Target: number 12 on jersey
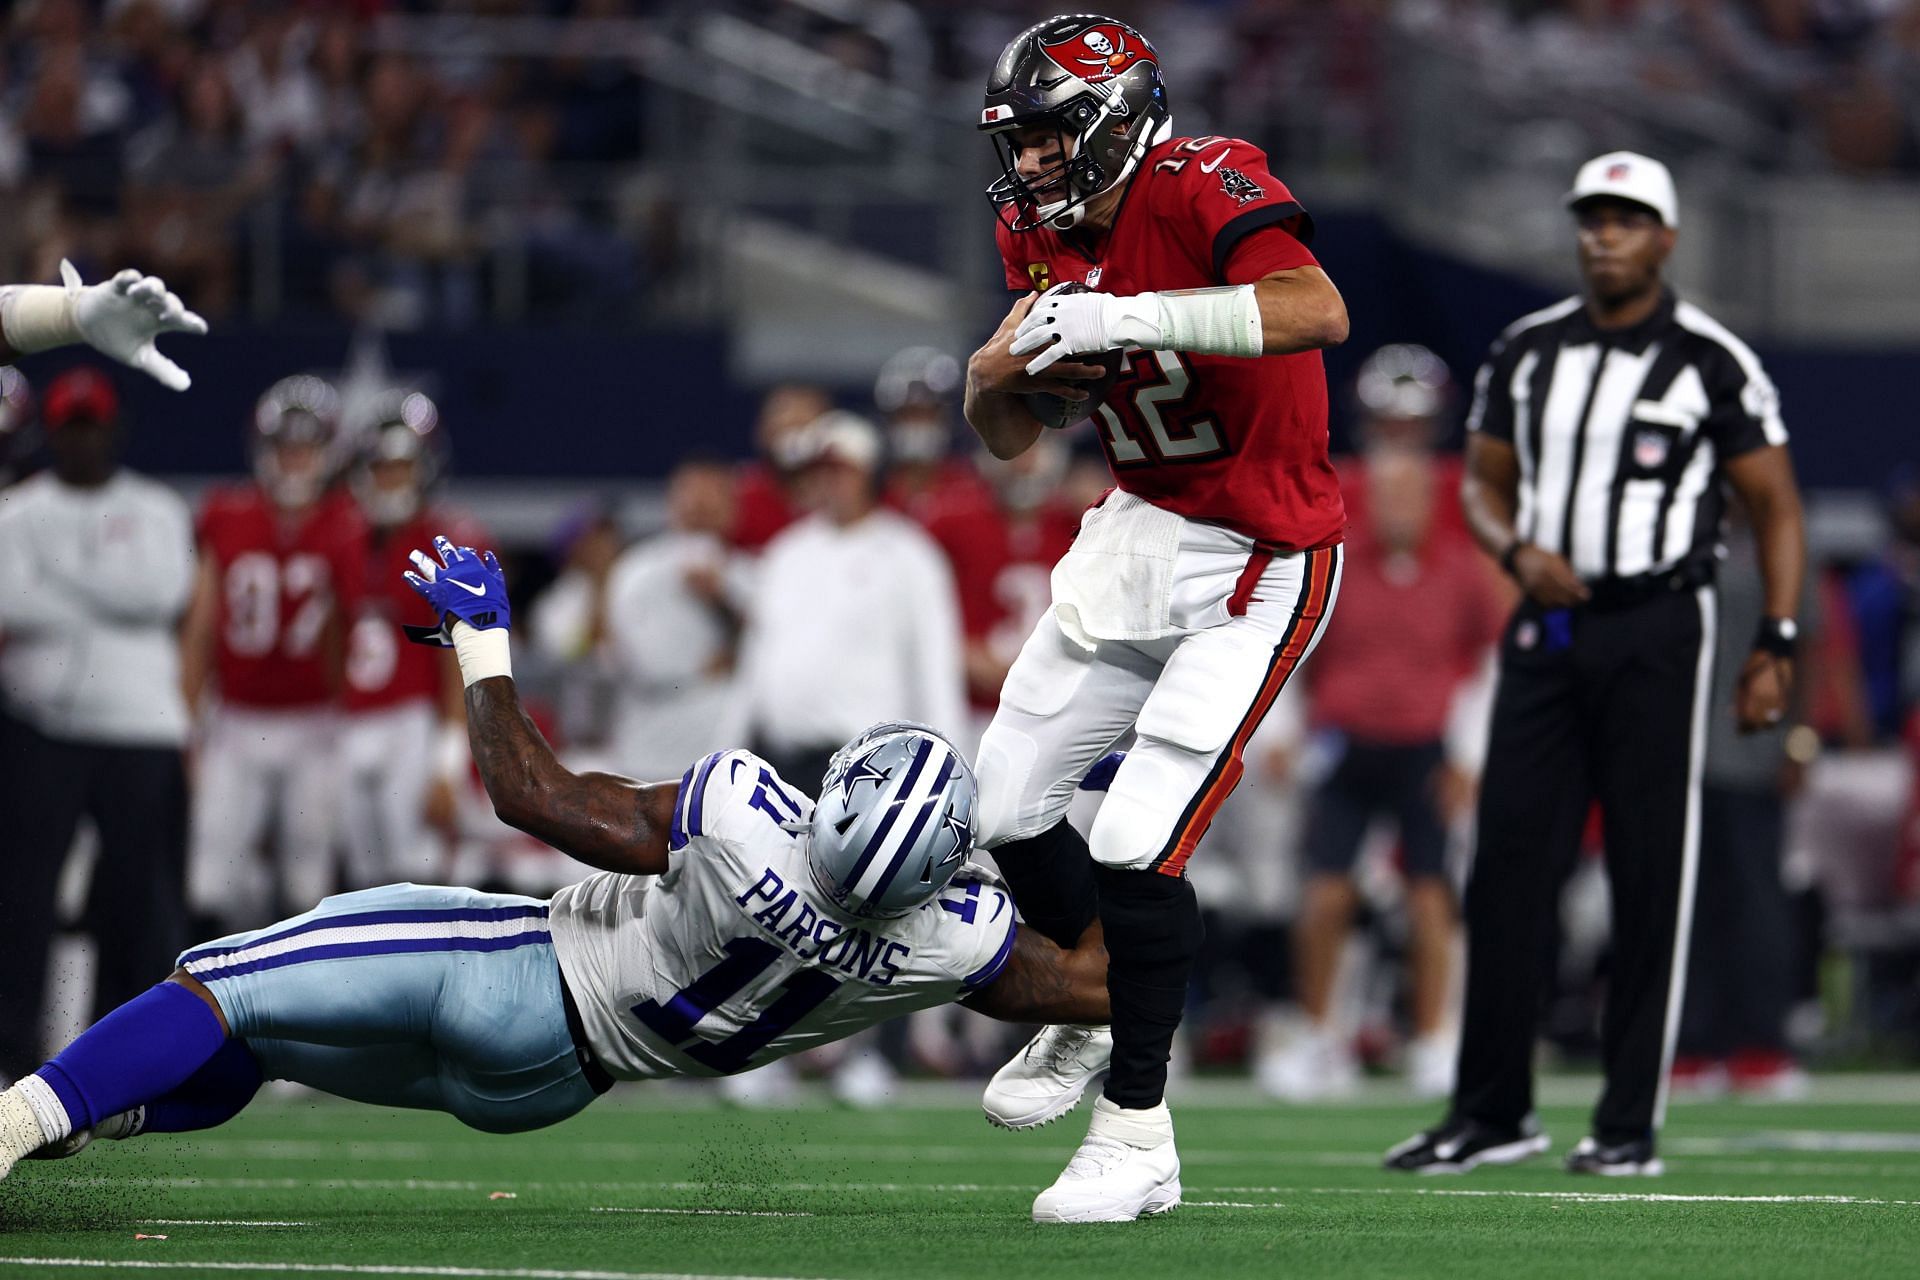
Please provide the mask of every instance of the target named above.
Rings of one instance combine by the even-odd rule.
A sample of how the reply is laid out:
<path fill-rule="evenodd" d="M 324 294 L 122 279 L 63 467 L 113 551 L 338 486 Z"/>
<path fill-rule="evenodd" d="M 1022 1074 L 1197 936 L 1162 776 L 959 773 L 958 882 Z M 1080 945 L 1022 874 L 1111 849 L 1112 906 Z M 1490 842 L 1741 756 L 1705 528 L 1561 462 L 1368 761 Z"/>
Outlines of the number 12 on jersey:
<path fill-rule="evenodd" d="M 719 1041 L 698 1039 L 697 1024 L 767 970 L 783 954 L 778 946 L 763 939 L 742 936 L 725 944 L 726 958 L 663 1002 L 650 1000 L 632 1007 L 634 1016 L 663 1040 L 678 1047 L 693 1038 L 699 1041 L 685 1050 L 689 1057 L 724 1075 L 743 1070 L 754 1055 L 827 1000 L 842 984 L 820 969 L 798 970 L 776 989 L 780 994 L 751 1022 Z"/>
<path fill-rule="evenodd" d="M 1145 462 L 1174 463 L 1203 460 L 1227 452 L 1217 422 L 1208 415 L 1183 412 L 1183 406 L 1192 396 L 1192 372 L 1178 352 L 1137 349 L 1127 352 L 1128 369 L 1110 396 L 1095 410 L 1106 430 L 1111 457 L 1116 467 Z"/>

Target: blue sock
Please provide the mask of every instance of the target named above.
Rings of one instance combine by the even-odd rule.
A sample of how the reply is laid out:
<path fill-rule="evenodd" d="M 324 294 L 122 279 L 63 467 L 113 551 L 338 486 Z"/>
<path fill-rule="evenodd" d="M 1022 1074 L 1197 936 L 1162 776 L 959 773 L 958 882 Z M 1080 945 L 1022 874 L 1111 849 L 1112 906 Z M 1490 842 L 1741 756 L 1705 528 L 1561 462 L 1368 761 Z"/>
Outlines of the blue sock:
<path fill-rule="evenodd" d="M 261 1067 L 244 1041 L 230 1038 L 211 1059 L 175 1090 L 146 1104 L 144 1120 L 138 1132 L 184 1132 L 212 1128 L 228 1121 L 248 1104 L 263 1082 Z"/>
<path fill-rule="evenodd" d="M 176 1089 L 218 1053 L 226 1040 L 219 1019 L 203 1000 L 179 984 L 164 981 L 116 1009 L 81 1035 L 36 1073 L 60 1100 L 75 1131 Z"/>

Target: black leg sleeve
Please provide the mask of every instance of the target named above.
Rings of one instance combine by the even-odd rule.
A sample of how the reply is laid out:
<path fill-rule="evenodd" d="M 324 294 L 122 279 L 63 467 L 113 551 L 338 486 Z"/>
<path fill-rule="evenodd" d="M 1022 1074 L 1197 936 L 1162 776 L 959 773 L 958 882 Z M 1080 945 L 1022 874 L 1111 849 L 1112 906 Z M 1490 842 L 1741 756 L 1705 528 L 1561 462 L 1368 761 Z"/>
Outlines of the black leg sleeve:
<path fill-rule="evenodd" d="M 1098 867 L 1099 907 L 1109 956 L 1108 987 L 1112 1006 L 1113 1056 L 1104 1096 L 1120 1107 L 1139 1109 L 1153 1107 L 1163 1099 L 1172 1042 L 1184 1009 L 1189 980 L 1204 934 L 1197 898 L 1190 881 L 1150 871 L 1135 871 Z"/>
<path fill-rule="evenodd" d="M 1065 820 L 1035 836 L 1001 845 L 991 851 L 1026 924 L 1065 949 L 1072 949 L 1098 914 L 1098 893 L 1094 865 L 1085 838 Z"/>

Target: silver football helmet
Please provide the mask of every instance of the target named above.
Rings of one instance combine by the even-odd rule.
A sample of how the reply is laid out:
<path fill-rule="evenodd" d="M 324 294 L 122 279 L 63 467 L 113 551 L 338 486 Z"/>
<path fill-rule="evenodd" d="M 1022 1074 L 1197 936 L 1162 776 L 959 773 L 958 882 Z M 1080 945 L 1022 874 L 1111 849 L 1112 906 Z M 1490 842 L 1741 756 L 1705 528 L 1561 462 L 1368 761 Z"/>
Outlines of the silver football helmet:
<path fill-rule="evenodd" d="M 1154 47 L 1132 26 L 1099 14 L 1059 15 L 1024 30 L 1004 49 L 989 78 L 979 128 L 992 136 L 1004 173 L 986 192 L 1009 229 L 1022 232 L 1043 225 L 1066 231 L 1079 223 L 1088 202 L 1129 178 L 1149 148 L 1171 136 L 1170 110 Z M 1012 132 L 1034 124 L 1052 126 L 1060 132 L 1062 163 L 1030 179 L 1019 175 Z"/>
<path fill-rule="evenodd" d="M 852 914 L 869 917 L 901 917 L 933 899 L 946 887 L 973 847 L 977 788 L 973 772 L 959 749 L 933 729 L 909 722 L 887 722 L 873 726 L 838 751 L 830 764 L 809 823 L 808 859 L 817 884 L 829 898 Z"/>
<path fill-rule="evenodd" d="M 317 499 L 333 480 L 340 462 L 341 430 L 339 393 L 331 383 L 317 376 L 301 374 L 284 378 L 271 385 L 257 402 L 249 441 L 255 477 L 277 505 L 289 508 L 301 507 Z M 291 446 L 310 446 L 315 453 L 296 469 L 288 470 L 281 452 Z"/>
<path fill-rule="evenodd" d="M 419 390 L 395 389 L 376 396 L 363 417 L 350 483 L 362 509 L 374 524 L 384 527 L 396 526 L 416 516 L 447 465 L 451 449 L 435 403 Z M 393 462 L 411 463 L 409 482 L 396 488 L 382 483 L 374 474 L 376 465 Z"/>

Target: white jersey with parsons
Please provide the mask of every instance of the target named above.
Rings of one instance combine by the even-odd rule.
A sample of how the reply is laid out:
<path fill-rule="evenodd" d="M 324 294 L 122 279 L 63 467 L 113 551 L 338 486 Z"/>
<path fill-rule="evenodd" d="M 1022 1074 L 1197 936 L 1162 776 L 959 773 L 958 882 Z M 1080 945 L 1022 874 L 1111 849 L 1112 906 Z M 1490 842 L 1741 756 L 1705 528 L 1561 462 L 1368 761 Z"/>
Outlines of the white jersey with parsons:
<path fill-rule="evenodd" d="M 898 919 L 865 919 L 835 907 L 813 881 L 803 831 L 813 801 L 781 781 L 770 765 L 749 751 L 710 754 L 690 769 L 682 783 L 669 844 L 669 870 L 654 879 L 602 872 L 554 895 L 549 913 L 553 944 L 594 1055 L 609 1075 L 619 1079 L 727 1075 L 832 1041 L 894 1016 L 955 1000 L 997 978 L 1011 953 L 1015 934 L 1013 904 L 988 871 L 969 864 L 937 899 Z"/>

